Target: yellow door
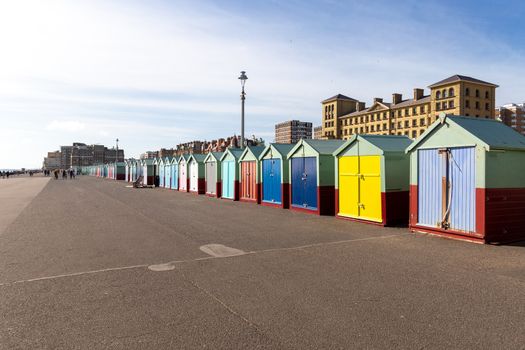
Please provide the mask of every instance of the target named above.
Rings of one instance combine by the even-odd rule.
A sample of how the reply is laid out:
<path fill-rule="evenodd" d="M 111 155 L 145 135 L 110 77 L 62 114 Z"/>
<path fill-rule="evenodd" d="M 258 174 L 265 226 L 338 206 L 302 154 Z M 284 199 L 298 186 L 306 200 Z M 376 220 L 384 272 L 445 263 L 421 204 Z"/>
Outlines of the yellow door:
<path fill-rule="evenodd" d="M 359 198 L 358 189 L 359 191 L 359 161 L 358 156 L 345 156 L 339 158 L 339 180 L 339 215 L 357 217 L 359 214 L 358 208 Z"/>
<path fill-rule="evenodd" d="M 359 217 L 363 219 L 380 222 L 382 221 L 381 198 L 381 188 L 380 165 L 380 156 L 361 156 L 359 161 L 360 175 L 359 179 L 360 197 L 359 196 L 360 204 L 359 206 L 360 210 Z"/>

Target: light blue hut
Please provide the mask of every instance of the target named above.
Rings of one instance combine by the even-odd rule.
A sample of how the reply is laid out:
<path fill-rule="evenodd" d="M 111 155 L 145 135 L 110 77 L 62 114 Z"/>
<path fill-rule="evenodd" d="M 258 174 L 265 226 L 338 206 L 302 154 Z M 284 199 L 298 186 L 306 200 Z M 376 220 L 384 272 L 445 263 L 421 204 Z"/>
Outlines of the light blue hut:
<path fill-rule="evenodd" d="M 174 190 L 178 190 L 179 182 L 179 177 L 178 175 L 179 171 L 178 161 L 178 157 L 173 157 L 170 165 L 171 171 L 170 188 Z"/>
<path fill-rule="evenodd" d="M 243 152 L 243 149 L 232 148 L 228 148 L 224 153 L 221 158 L 221 179 L 222 181 L 221 198 L 233 200 L 239 200 L 239 170 L 238 161 Z"/>

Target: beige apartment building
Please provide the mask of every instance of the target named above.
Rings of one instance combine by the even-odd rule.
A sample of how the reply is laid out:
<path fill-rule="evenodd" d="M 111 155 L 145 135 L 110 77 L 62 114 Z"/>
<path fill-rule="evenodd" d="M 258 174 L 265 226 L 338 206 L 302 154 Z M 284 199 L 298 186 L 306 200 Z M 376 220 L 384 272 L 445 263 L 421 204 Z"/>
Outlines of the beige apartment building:
<path fill-rule="evenodd" d="M 400 93 L 393 93 L 391 102 L 386 102 L 381 98 L 375 98 L 371 106 L 367 108 L 364 102 L 339 94 L 322 101 L 322 139 L 347 139 L 356 134 L 371 134 L 404 135 L 415 138 L 422 134 L 431 123 L 435 121 L 441 112 L 453 115 L 460 115 L 481 118 L 495 118 L 495 89 L 499 86 L 477 79 L 460 75 L 455 75 L 428 86 L 431 94 L 425 95 L 424 90 L 420 88 L 413 89 L 413 95 L 408 99 L 404 99 Z"/>
<path fill-rule="evenodd" d="M 298 120 L 292 120 L 291 121 L 287 121 L 275 125 L 275 143 L 295 143 L 302 139 L 312 139 L 312 123 L 308 122 L 302 122 Z"/>
<path fill-rule="evenodd" d="M 525 103 L 517 104 L 513 103 L 511 104 L 507 104 L 497 108 L 495 112 L 498 119 L 508 126 L 514 129 L 523 135 L 525 135 Z"/>

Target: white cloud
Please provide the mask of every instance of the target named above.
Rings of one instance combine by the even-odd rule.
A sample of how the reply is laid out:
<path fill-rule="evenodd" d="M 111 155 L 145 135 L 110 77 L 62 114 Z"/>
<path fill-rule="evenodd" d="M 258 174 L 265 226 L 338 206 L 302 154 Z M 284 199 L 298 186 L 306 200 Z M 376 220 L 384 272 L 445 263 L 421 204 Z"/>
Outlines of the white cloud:
<path fill-rule="evenodd" d="M 55 131 L 62 131 L 74 133 L 72 132 L 78 132 L 83 130 L 87 127 L 86 126 L 85 124 L 78 121 L 63 121 L 53 120 L 52 122 L 47 125 L 46 130 Z"/>

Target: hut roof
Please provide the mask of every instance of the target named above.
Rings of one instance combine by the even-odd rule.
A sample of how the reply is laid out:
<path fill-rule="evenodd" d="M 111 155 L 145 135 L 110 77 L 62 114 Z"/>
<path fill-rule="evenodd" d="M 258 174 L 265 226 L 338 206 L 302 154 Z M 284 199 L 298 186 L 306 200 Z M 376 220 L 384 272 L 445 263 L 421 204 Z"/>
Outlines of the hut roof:
<path fill-rule="evenodd" d="M 406 136 L 396 135 L 354 135 L 335 151 L 332 153 L 335 157 L 346 149 L 357 140 L 363 140 L 371 144 L 384 152 L 404 152 L 407 147 L 411 144 L 412 140 Z"/>
<path fill-rule="evenodd" d="M 444 125 L 448 125 L 454 127 L 458 127 L 464 130 L 479 142 L 483 144 L 488 150 L 494 149 L 507 150 L 521 150 L 525 151 L 525 137 L 513 129 L 496 120 L 475 118 L 471 117 L 439 115 L 441 116 L 419 137 L 406 149 L 407 153 L 413 150 L 420 143 L 431 135 L 434 130 L 440 128 Z"/>
<path fill-rule="evenodd" d="M 291 150 L 286 157 L 290 158 L 303 144 L 307 145 L 319 154 L 327 154 L 332 155 L 334 151 L 346 142 L 342 140 L 319 140 L 305 139 L 301 139 Z"/>

